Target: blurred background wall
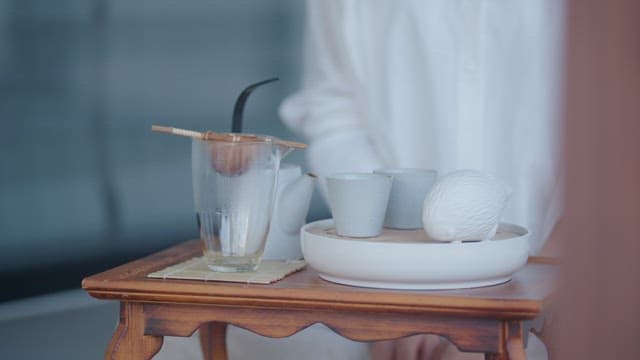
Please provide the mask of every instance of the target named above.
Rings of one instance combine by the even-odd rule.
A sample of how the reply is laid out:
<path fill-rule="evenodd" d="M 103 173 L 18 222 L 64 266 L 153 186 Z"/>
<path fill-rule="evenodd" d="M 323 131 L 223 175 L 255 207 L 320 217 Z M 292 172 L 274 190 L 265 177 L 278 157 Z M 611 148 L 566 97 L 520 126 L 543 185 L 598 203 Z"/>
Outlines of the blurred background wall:
<path fill-rule="evenodd" d="M 256 91 L 249 100 L 245 123 L 246 132 L 266 133 L 294 140 L 277 118 L 277 107 L 283 98 L 297 88 L 304 5 L 294 0 L 238 1 L 189 0 L 0 0 L 0 160 L 0 230 L 0 270 L 2 283 L 6 285 L 0 300 L 4 300 L 78 286 L 82 276 L 186 239 L 197 237 L 191 191 L 190 140 L 150 132 L 150 125 L 155 123 L 200 130 L 211 129 L 226 131 L 230 125 L 233 102 L 245 85 L 276 75 L 281 81 Z M 287 160 L 302 163 L 302 153 L 296 153 Z M 323 209 L 317 206 L 312 216 L 320 217 Z M 37 281 L 43 272 L 48 273 L 47 281 Z"/>
<path fill-rule="evenodd" d="M 279 121 L 276 110 L 283 98 L 298 87 L 304 3 L 296 0 L 186 0 L 0 0 L 0 213 L 0 336 L 0 354 L 18 347 L 14 328 L 52 327 L 56 320 L 47 320 L 42 309 L 57 301 L 69 304 L 94 304 L 78 290 L 76 294 L 19 301 L 26 297 L 79 288 L 82 277 L 197 236 L 192 198 L 189 140 L 149 132 L 154 123 L 199 130 L 229 130 L 234 99 L 247 84 L 277 75 L 282 81 L 255 91 L 245 112 L 245 131 L 296 139 Z M 48 353 L 50 358 L 97 358 L 105 347 L 87 352 Z M 117 315 L 113 307 L 105 315 L 104 334 L 112 331 Z M 317 200 L 309 217 L 316 219 L 326 216 L 326 209 Z M 21 313 L 38 315 L 32 324 L 18 323 Z M 293 154 L 287 161 L 302 164 L 303 153 Z M 78 327 L 77 334 L 98 329 Z M 72 311 L 61 318 L 73 321 Z"/>

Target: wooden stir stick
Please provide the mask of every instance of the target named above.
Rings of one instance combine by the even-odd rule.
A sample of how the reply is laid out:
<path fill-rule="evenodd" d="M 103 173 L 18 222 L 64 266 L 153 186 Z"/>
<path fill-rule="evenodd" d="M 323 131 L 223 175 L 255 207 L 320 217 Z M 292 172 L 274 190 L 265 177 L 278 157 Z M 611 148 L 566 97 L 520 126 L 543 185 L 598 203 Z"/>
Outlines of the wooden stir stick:
<path fill-rule="evenodd" d="M 214 131 L 201 132 L 158 125 L 152 125 L 152 131 L 175 135 L 189 137 L 204 140 L 224 141 L 233 142 L 259 141 L 264 142 L 269 142 L 273 141 L 275 144 L 297 149 L 306 149 L 308 145 L 303 143 L 272 138 L 245 134 L 223 133 L 212 132 Z"/>

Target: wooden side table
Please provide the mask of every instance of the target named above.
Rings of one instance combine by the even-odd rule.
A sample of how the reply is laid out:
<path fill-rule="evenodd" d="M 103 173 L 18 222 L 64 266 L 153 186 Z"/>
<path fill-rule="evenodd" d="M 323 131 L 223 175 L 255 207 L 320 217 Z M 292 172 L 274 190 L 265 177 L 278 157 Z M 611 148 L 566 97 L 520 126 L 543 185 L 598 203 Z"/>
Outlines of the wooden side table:
<path fill-rule="evenodd" d="M 237 325 L 264 336 L 277 338 L 290 336 L 314 323 L 321 322 L 343 336 L 356 341 L 371 341 L 395 339 L 419 333 L 437 334 L 449 338 L 461 351 L 485 353 L 486 359 L 525 359 L 523 338 L 524 322 L 541 317 L 550 304 L 556 267 L 546 259 L 534 258 L 506 284 L 490 287 L 464 290 L 420 291 L 382 290 L 344 286 L 327 282 L 319 278 L 314 270 L 308 268 L 271 285 L 256 285 L 179 280 L 150 279 L 145 275 L 201 254 L 201 241 L 193 240 L 141 259 L 84 279 L 83 288 L 95 298 L 121 301 L 120 322 L 106 352 L 105 359 L 149 359 L 162 348 L 163 336 L 190 336 L 200 327 L 206 359 L 226 359 L 225 338 L 226 324 Z"/>

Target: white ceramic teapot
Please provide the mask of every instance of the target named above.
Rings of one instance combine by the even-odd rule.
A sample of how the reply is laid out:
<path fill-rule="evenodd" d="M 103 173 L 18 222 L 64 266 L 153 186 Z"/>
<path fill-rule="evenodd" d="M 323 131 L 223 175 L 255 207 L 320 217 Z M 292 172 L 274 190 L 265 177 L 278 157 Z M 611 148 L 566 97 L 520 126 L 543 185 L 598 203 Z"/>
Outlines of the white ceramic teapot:
<path fill-rule="evenodd" d="M 300 166 L 291 164 L 281 164 L 278 176 L 275 204 L 263 257 L 265 259 L 284 259 L 289 260 L 302 258 L 300 239 L 300 229 L 305 223 L 310 204 L 316 176 L 310 173 L 302 174 Z"/>

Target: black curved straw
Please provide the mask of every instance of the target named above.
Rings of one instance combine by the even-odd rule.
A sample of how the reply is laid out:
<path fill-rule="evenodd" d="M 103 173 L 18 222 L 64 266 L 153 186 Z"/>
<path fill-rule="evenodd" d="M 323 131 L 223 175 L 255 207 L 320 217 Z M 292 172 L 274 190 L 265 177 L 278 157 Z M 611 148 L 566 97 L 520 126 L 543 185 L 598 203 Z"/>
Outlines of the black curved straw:
<path fill-rule="evenodd" d="M 242 133 L 242 128 L 243 112 L 245 104 L 250 94 L 259 86 L 279 80 L 279 78 L 271 78 L 266 80 L 255 83 L 249 86 L 243 90 L 237 99 L 234 108 L 231 132 L 234 133 Z"/>

